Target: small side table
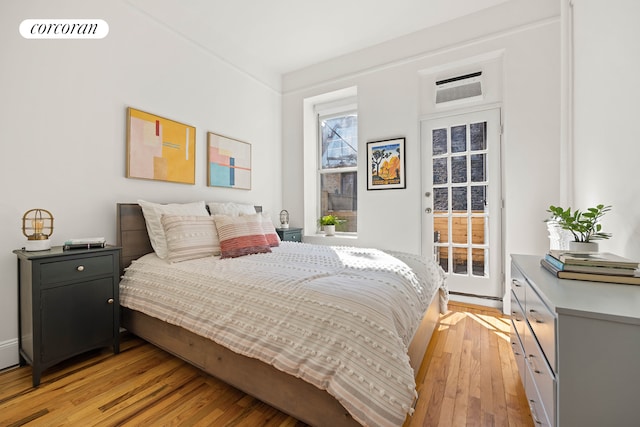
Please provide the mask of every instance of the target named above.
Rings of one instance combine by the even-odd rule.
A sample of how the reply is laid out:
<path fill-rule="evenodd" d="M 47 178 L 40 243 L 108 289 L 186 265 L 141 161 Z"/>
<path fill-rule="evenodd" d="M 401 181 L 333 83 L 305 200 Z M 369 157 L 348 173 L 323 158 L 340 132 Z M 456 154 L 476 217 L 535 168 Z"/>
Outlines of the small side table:
<path fill-rule="evenodd" d="M 291 228 L 276 228 L 276 231 L 282 241 L 301 242 L 302 240 L 302 228 L 295 228 L 289 227 Z"/>
<path fill-rule="evenodd" d="M 60 246 L 44 251 L 29 252 L 22 250 L 13 250 L 18 259 L 19 346 L 20 366 L 29 363 L 32 367 L 33 387 L 39 386 L 42 371 L 72 356 L 97 348 L 112 346 L 114 353 L 119 353 L 119 258 L 120 248 L 109 246 L 104 248 L 64 250 Z"/>

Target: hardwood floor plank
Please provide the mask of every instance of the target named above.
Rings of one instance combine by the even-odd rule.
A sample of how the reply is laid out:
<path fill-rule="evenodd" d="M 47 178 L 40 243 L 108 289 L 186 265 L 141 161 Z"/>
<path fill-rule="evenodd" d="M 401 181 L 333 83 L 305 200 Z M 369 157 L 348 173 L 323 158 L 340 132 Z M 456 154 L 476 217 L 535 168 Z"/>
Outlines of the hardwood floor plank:
<path fill-rule="evenodd" d="M 134 336 L 125 333 L 122 338 L 120 355 L 113 355 L 109 349 L 90 352 L 61 363 L 43 372 L 40 388 L 31 387 L 31 368 L 27 366 L 0 372 L 0 426 L 11 426 L 163 426 L 306 427 L 303 423 L 208 375 L 181 360 Z M 450 303 L 450 311 L 441 317 L 416 378 L 419 395 L 413 416 L 407 419 L 404 427 L 498 426 L 529 427 L 533 424 L 509 340 L 509 321 L 498 310 L 465 304 Z"/>

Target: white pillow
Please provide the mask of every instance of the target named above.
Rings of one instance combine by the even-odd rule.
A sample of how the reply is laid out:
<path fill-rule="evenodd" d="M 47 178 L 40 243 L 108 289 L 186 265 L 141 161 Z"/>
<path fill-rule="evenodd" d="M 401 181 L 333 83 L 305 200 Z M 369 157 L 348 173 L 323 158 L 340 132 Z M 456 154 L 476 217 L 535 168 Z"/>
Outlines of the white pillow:
<path fill-rule="evenodd" d="M 224 215 L 231 216 L 248 215 L 257 214 L 254 206 L 250 204 L 245 204 L 230 202 L 221 203 L 215 202 L 211 202 L 207 203 L 211 215 Z"/>
<path fill-rule="evenodd" d="M 168 252 L 165 233 L 161 221 L 162 214 L 174 215 L 210 216 L 203 201 L 181 204 L 160 204 L 149 202 L 142 200 L 138 200 L 138 204 L 141 206 L 145 220 L 148 233 L 152 247 L 159 258 L 166 259 L 168 255 Z"/>
<path fill-rule="evenodd" d="M 167 258 L 171 263 L 181 262 L 187 260 L 207 257 L 211 256 L 220 255 L 221 249 L 215 222 L 213 217 L 172 215 L 162 215 L 161 220 L 166 237 L 168 252 Z"/>

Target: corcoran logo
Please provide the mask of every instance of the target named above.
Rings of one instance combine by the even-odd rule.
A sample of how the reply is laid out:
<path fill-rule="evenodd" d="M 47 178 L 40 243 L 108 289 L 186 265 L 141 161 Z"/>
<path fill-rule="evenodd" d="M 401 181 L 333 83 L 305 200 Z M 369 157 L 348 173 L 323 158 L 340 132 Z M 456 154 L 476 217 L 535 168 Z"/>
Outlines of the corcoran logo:
<path fill-rule="evenodd" d="M 24 38 L 31 39 L 101 39 L 107 36 L 109 29 L 108 23 L 101 19 L 27 19 L 21 22 L 19 29 L 20 33 Z"/>

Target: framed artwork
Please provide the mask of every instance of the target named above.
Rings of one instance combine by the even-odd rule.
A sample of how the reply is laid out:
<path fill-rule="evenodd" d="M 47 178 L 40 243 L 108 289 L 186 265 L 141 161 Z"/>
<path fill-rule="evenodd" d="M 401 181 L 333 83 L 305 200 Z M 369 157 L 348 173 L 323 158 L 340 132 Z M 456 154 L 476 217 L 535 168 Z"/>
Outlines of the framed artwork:
<path fill-rule="evenodd" d="M 189 184 L 195 185 L 195 127 L 187 125 L 129 107 L 127 111 L 127 154 L 126 177 Z"/>
<path fill-rule="evenodd" d="M 367 186 L 367 190 L 392 189 L 402 189 L 406 188 L 405 177 L 405 138 L 396 138 L 387 140 L 367 142 L 368 169 L 367 176 L 368 177 Z"/>
<path fill-rule="evenodd" d="M 207 176 L 208 186 L 217 187 L 222 187 L 251 190 L 251 144 L 224 136 L 209 132 L 207 136 L 208 144 L 207 148 L 208 158 Z"/>

